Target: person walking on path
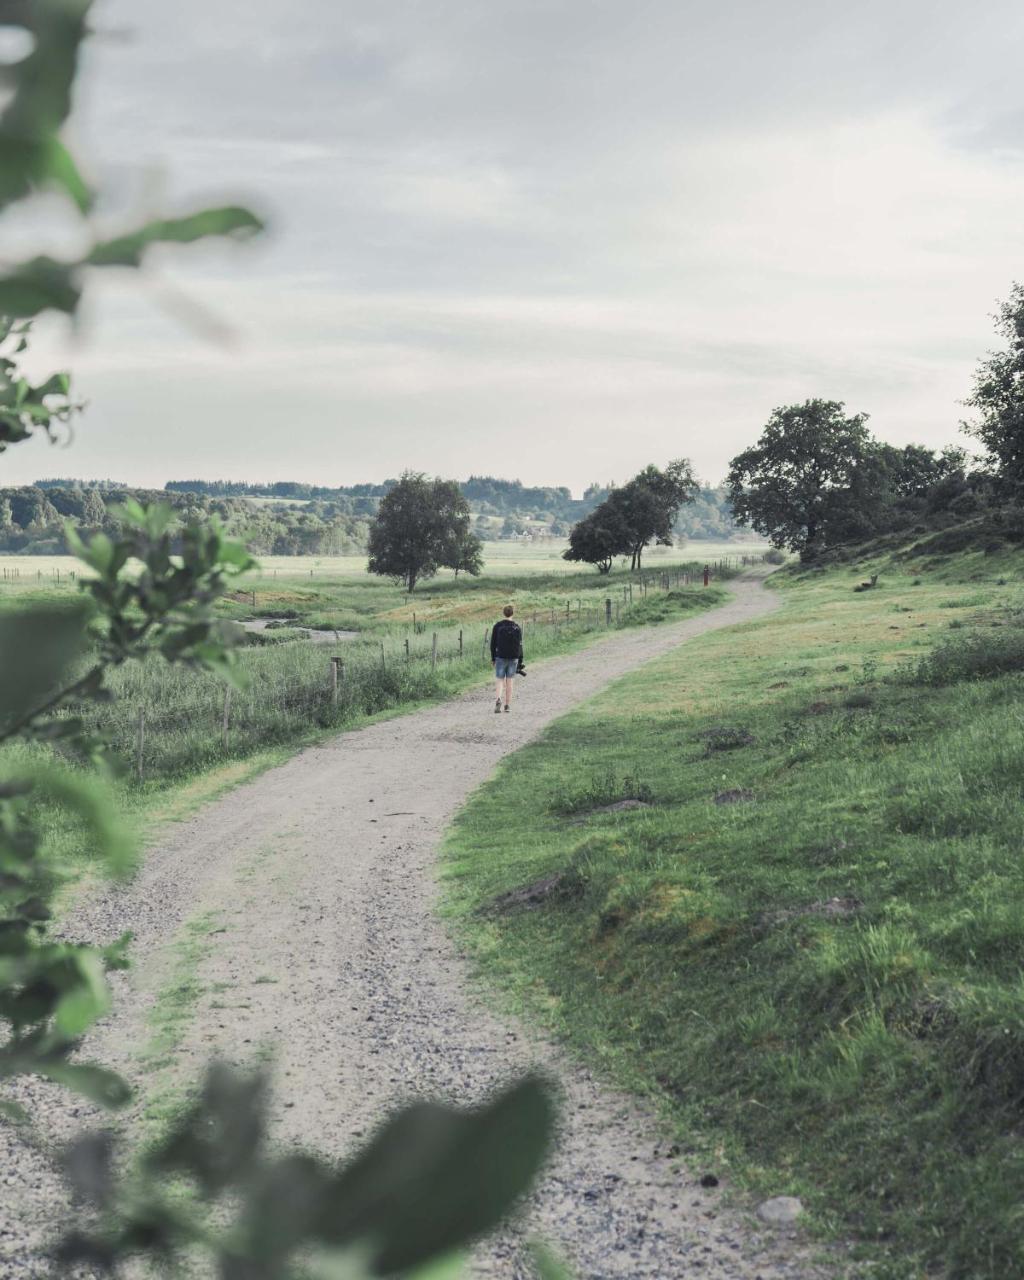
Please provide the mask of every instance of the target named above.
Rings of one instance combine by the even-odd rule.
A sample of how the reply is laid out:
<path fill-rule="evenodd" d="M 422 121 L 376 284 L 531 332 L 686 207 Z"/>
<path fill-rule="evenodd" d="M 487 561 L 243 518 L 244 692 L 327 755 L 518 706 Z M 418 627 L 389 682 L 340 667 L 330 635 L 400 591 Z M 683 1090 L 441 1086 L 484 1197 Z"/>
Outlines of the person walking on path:
<path fill-rule="evenodd" d="M 522 631 L 518 624 L 512 620 L 513 606 L 509 604 L 503 608 L 503 618 L 492 628 L 490 642 L 492 664 L 495 670 L 496 692 L 495 713 L 501 713 L 504 695 L 504 712 L 509 712 L 512 699 L 513 679 L 523 664 L 523 652 Z"/>

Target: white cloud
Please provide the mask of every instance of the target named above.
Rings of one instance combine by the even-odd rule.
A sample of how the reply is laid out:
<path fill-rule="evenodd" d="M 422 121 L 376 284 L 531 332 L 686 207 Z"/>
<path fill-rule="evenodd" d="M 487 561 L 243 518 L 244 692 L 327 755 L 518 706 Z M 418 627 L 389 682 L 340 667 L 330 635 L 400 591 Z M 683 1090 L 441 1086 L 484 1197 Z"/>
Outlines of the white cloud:
<path fill-rule="evenodd" d="M 266 248 L 234 257 L 213 250 L 167 255 L 168 278 L 238 330 L 231 348 L 206 345 L 152 305 L 153 289 L 125 282 L 99 291 L 90 343 L 69 353 L 91 410 L 65 463 L 74 471 L 158 482 L 204 465 L 268 480 L 283 475 L 379 476 L 412 465 L 454 474 L 494 469 L 574 485 L 688 451 L 713 479 L 779 403 L 826 394 L 868 411 L 882 437 L 941 445 L 952 439 L 974 361 L 990 343 L 992 304 L 1023 271 L 1020 214 L 1024 201 L 1024 153 L 1006 123 L 1024 114 L 1024 94 L 1011 49 L 1022 15 L 1008 0 L 980 16 L 915 0 L 897 13 L 873 0 L 855 10 L 839 3 L 717 6 L 642 0 L 628 7 L 602 0 L 389 7 L 309 1 L 297 15 L 258 0 L 241 26 L 234 6 L 207 12 L 189 0 L 173 12 L 140 5 L 138 52 L 96 55 L 107 77 L 89 93 L 94 135 L 159 164 L 171 191 L 261 192 L 278 217 Z M 53 465 L 28 449 L 6 455 L 4 477 L 27 479 Z M 35 366 L 67 356 L 48 327 Z M 122 214 L 143 198 L 127 183 Z"/>

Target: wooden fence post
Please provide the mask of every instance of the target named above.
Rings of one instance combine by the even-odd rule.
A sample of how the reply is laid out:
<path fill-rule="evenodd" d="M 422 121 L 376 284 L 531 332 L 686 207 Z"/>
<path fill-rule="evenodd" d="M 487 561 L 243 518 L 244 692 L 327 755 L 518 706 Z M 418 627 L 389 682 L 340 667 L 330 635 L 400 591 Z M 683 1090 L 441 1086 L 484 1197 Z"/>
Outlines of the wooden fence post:
<path fill-rule="evenodd" d="M 464 656 L 463 633 L 463 629 L 460 629 L 458 635 L 458 650 L 460 659 Z"/>
<path fill-rule="evenodd" d="M 136 774 L 139 782 L 143 781 L 144 773 L 145 722 L 145 708 L 140 706 L 138 714 L 136 754 Z"/>
<path fill-rule="evenodd" d="M 222 721 L 222 745 L 225 750 L 228 748 L 230 720 L 231 700 L 231 686 L 227 685 L 225 688 Z"/>
<path fill-rule="evenodd" d="M 405 659 L 408 663 L 410 659 L 410 644 L 409 639 L 407 636 L 404 641 Z"/>
<path fill-rule="evenodd" d="M 432 633 L 431 660 L 431 668 L 432 672 L 436 670 L 437 654 L 437 643 L 438 637 L 436 631 Z"/>
<path fill-rule="evenodd" d="M 606 598 L 605 605 L 605 617 L 606 625 L 610 626 L 612 618 L 612 602 L 611 598 Z"/>
<path fill-rule="evenodd" d="M 252 590 L 251 595 L 251 599 L 252 607 L 255 608 L 256 606 L 256 594 L 255 590 Z"/>
<path fill-rule="evenodd" d="M 487 649 L 489 634 L 489 628 L 485 625 L 483 634 L 482 651 L 482 656 L 485 662 L 487 658 Z"/>
<path fill-rule="evenodd" d="M 618 625 L 620 621 L 620 602 L 616 601 L 616 624 Z"/>
<path fill-rule="evenodd" d="M 385 648 L 384 641 L 380 641 L 381 655 L 381 665 L 382 671 L 386 671 L 386 665 Z"/>
<path fill-rule="evenodd" d="M 338 705 L 339 681 L 339 667 L 343 660 L 338 656 L 332 656 L 330 660 L 331 666 L 330 682 L 331 700 L 332 708 L 336 710 Z"/>

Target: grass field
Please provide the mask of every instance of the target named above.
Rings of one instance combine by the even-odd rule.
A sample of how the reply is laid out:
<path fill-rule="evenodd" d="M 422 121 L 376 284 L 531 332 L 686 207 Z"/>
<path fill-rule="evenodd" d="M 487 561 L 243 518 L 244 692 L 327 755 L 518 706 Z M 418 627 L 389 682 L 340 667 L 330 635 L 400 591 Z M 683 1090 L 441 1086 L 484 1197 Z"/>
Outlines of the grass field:
<path fill-rule="evenodd" d="M 565 540 L 553 539 L 542 542 L 484 542 L 484 574 L 489 577 L 509 575 L 515 577 L 538 573 L 584 577 L 597 576 L 590 566 L 567 562 L 560 557 L 568 544 Z M 328 579 L 361 580 L 367 578 L 365 555 L 351 556 L 262 556 L 256 578 L 271 587 L 275 579 L 314 580 Z M 0 555 L 0 600 L 5 588 L 41 586 L 56 587 L 59 573 L 61 582 L 73 586 L 70 575 L 83 567 L 73 556 Z M 687 542 L 676 548 L 652 547 L 644 554 L 647 566 L 653 573 L 660 565 L 682 561 L 716 561 L 745 555 L 760 555 L 768 549 L 767 543 L 756 541 L 739 543 L 707 542 Z M 436 582 L 443 583 L 453 580 L 450 571 L 442 571 Z M 3 570 L 21 575 L 16 581 L 3 579 Z"/>
<path fill-rule="evenodd" d="M 872 1276 L 995 1280 L 1023 1274 L 1024 1204 L 1024 643 L 1024 560 L 1005 553 L 882 567 L 877 589 L 853 592 L 870 565 L 784 579 L 782 611 L 744 630 L 712 633 L 619 682 L 508 761 L 465 809 L 447 844 L 446 887 L 454 928 L 511 1002 L 551 1025 L 618 1079 L 657 1098 L 698 1164 L 762 1194 L 799 1194 L 822 1235 L 853 1235 Z M 481 910 L 498 895 L 557 874 L 557 888 L 538 910 Z M 626 811 L 606 807 L 626 797 L 640 802 Z"/>

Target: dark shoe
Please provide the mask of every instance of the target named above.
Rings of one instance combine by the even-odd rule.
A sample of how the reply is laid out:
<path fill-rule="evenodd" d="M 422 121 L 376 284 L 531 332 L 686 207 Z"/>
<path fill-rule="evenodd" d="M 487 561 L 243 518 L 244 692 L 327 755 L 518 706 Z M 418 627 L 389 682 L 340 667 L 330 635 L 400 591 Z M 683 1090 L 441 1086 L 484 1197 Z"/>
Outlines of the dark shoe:
<path fill-rule="evenodd" d="M 495 713 L 501 714 L 501 708 L 502 704 L 500 699 L 497 699 L 495 705 Z"/>
<path fill-rule="evenodd" d="M 504 712 L 508 713 L 510 711 L 510 707 L 507 703 L 504 707 Z"/>

